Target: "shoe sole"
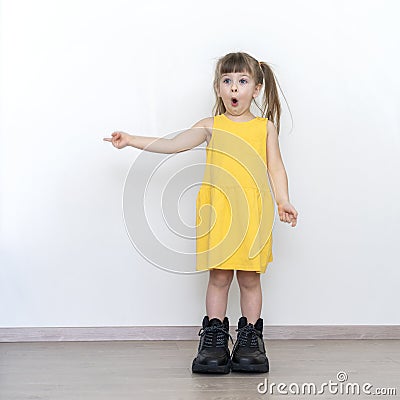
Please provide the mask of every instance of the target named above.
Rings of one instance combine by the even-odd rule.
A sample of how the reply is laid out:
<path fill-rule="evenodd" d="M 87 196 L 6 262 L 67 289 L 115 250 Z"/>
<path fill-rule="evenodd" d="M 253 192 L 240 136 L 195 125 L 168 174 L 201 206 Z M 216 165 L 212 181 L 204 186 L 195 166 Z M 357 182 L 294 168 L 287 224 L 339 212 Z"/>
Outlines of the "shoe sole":
<path fill-rule="evenodd" d="M 231 368 L 231 363 L 229 362 L 225 365 L 213 365 L 212 363 L 205 365 L 201 364 L 197 364 L 194 359 L 192 365 L 192 372 L 195 373 L 214 373 L 227 374 L 230 372 Z"/>
<path fill-rule="evenodd" d="M 254 364 L 236 363 L 232 362 L 231 365 L 231 370 L 234 372 L 261 372 L 266 373 L 264 372 L 269 372 L 269 365 L 268 361 L 264 364 Z"/>

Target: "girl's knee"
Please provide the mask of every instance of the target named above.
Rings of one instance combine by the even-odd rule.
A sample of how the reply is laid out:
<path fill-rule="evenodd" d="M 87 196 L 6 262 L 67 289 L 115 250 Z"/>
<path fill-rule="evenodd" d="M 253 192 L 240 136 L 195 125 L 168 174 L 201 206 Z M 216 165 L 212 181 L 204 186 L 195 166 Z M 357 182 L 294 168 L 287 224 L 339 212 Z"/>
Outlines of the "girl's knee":
<path fill-rule="evenodd" d="M 257 273 L 253 271 L 246 271 L 238 270 L 236 274 L 237 274 L 237 280 L 240 288 L 249 289 L 256 287 L 260 285 L 260 274 Z"/>
<path fill-rule="evenodd" d="M 212 269 L 214 270 L 210 270 L 210 275 L 209 279 L 210 283 L 216 286 L 223 287 L 230 286 L 231 283 L 233 278 L 233 271 L 231 270 L 224 270 Z"/>

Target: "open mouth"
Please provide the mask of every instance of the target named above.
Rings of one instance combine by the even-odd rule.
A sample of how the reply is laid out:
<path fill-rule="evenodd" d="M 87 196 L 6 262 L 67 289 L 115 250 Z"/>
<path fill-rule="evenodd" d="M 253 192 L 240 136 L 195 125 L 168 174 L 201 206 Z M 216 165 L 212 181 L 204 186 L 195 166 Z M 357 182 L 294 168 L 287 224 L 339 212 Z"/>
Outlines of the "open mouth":
<path fill-rule="evenodd" d="M 238 99 L 234 98 L 232 98 L 231 101 L 232 106 L 237 106 L 238 104 Z"/>

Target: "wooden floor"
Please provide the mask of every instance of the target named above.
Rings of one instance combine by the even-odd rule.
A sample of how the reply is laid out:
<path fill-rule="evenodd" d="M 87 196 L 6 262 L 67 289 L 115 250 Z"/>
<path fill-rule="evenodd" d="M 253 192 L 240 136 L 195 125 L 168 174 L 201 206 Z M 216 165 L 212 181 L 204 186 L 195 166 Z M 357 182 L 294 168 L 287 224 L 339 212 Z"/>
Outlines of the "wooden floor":
<path fill-rule="evenodd" d="M 290 399 L 298 398 L 347 399 L 400 399 L 400 340 L 265 340 L 271 367 L 269 374 L 254 374 L 232 373 L 225 375 L 200 375 L 191 373 L 191 363 L 197 351 L 198 341 L 149 341 L 93 342 L 0 343 L 0 400 L 44 399 L 53 400 L 118 400 L 122 399 L 207 400 L 235 399 L 239 400 L 275 398 Z M 347 382 L 361 386 L 361 395 L 332 394 L 326 386 L 323 395 L 298 394 L 290 393 L 288 388 L 291 383 L 292 391 L 296 390 L 295 383 L 300 387 L 305 383 L 314 383 L 319 391 L 322 383 L 338 382 L 337 374 L 342 371 L 348 375 Z M 372 384 L 371 391 L 381 388 L 396 388 L 396 395 L 375 396 L 362 393 L 362 386 L 365 382 Z M 279 394 L 277 387 L 281 383 L 286 384 L 287 394 Z M 260 388 L 261 393 L 256 389 L 260 383 L 264 383 Z M 265 393 L 267 386 L 270 392 Z"/>

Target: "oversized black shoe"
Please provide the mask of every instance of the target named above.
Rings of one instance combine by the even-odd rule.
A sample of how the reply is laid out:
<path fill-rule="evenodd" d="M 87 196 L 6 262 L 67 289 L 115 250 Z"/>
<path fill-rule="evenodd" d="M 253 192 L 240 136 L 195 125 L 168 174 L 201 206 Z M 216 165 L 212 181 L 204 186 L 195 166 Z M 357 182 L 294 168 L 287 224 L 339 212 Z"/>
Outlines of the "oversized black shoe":
<path fill-rule="evenodd" d="M 198 353 L 192 364 L 192 373 L 229 373 L 231 368 L 230 353 L 228 345 L 228 338 L 231 338 L 233 344 L 232 336 L 229 333 L 229 322 L 227 316 L 222 323 L 218 318 L 212 318 L 210 321 L 208 316 L 205 316 L 203 320 L 202 327 L 199 332 L 200 340 L 198 348 Z"/>
<path fill-rule="evenodd" d="M 247 318 L 243 316 L 239 319 L 237 333 L 237 340 L 232 350 L 231 365 L 232 371 L 253 372 L 269 372 L 269 361 L 266 354 L 262 333 L 263 329 L 263 321 L 260 317 L 255 324 L 247 323 Z"/>

